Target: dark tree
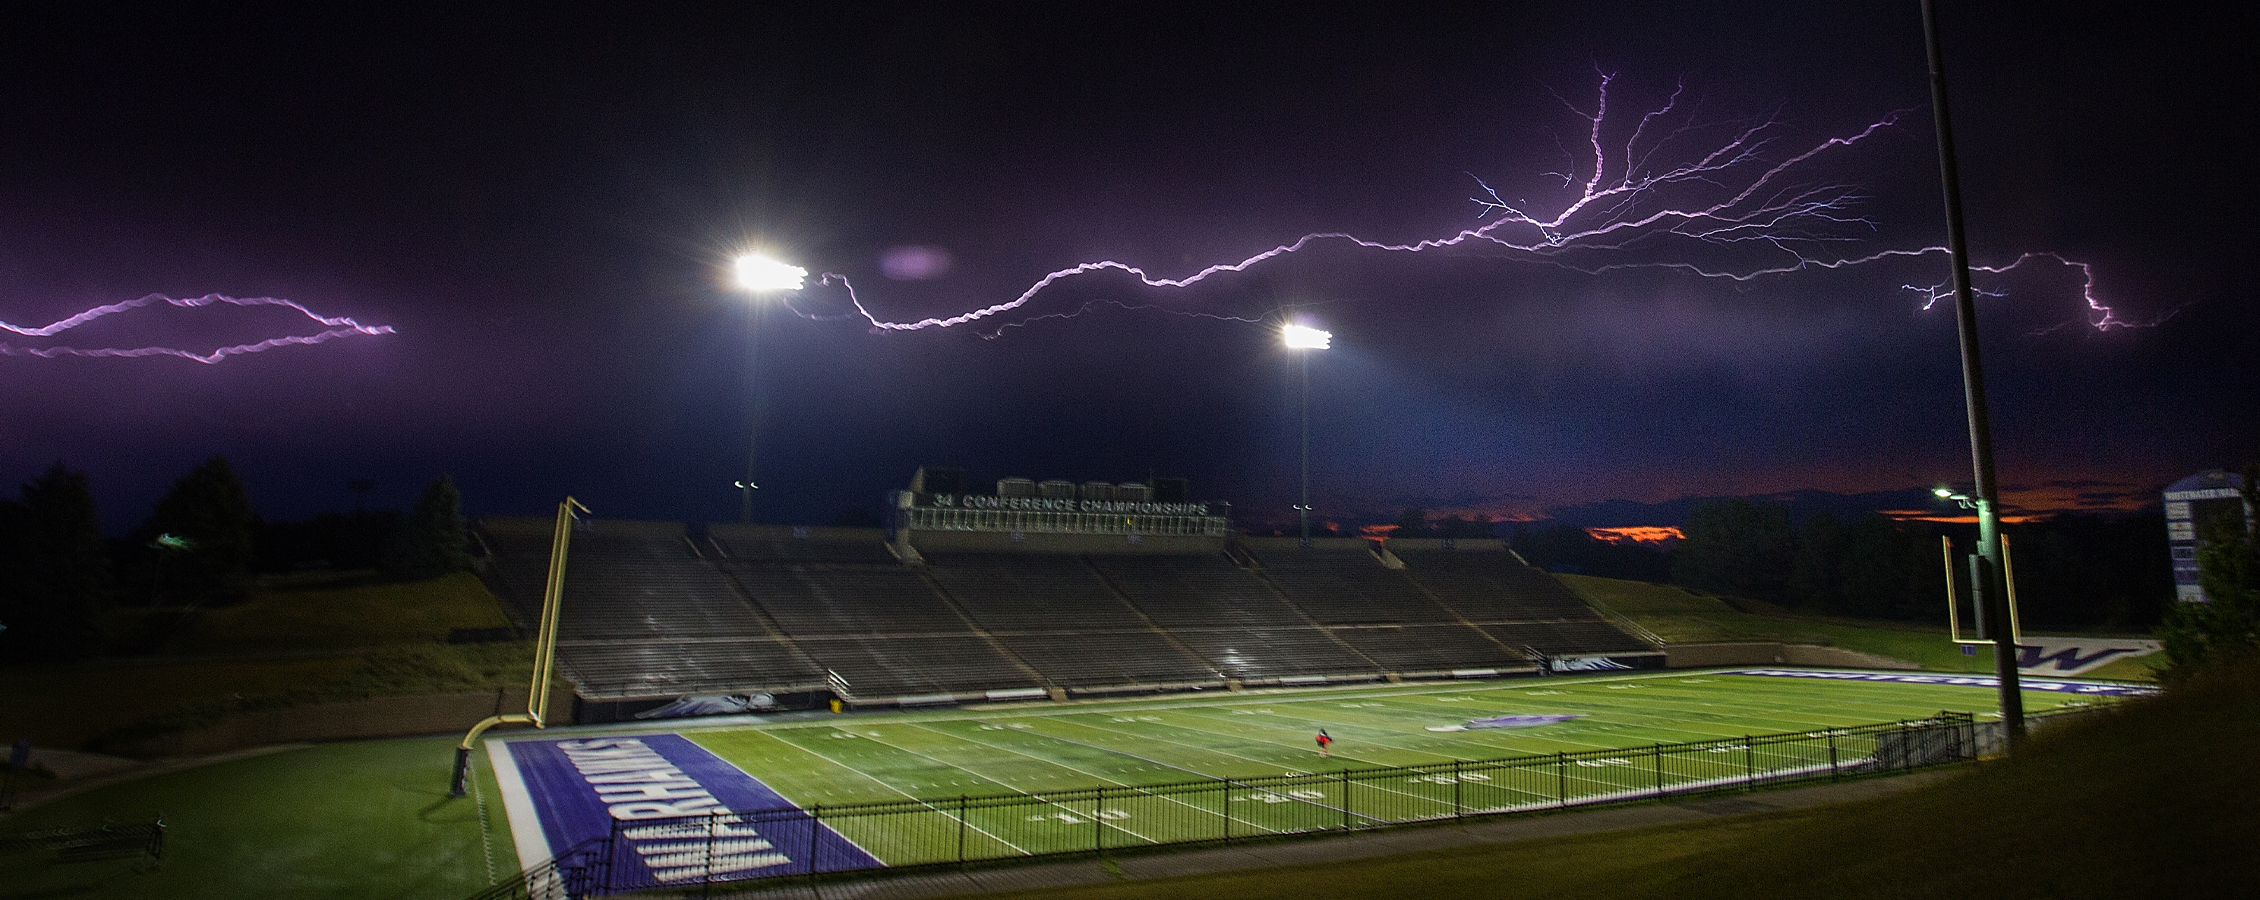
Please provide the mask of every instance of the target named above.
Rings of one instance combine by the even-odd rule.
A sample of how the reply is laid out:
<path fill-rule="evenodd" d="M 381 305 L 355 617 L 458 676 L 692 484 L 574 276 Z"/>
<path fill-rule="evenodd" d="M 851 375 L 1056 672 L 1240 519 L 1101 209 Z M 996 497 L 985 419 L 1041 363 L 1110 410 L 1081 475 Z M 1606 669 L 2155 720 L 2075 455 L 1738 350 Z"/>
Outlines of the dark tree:
<path fill-rule="evenodd" d="M 1565 524 L 1518 531 L 1510 543 L 1515 552 L 1531 565 L 1551 572 L 1577 574 L 1590 574 L 1586 570 L 1599 554 L 1599 542 L 1583 528 Z"/>
<path fill-rule="evenodd" d="M 2256 533 L 2250 511 L 2260 510 L 2260 465 L 2247 464 L 2241 489 L 2246 514 L 2228 513 L 2199 525 L 2198 564 L 2207 602 L 2179 602 L 2169 609 L 2158 633 L 2166 656 L 2165 678 L 2172 682 L 2260 653 L 2260 533 Z"/>
<path fill-rule="evenodd" d="M 1614 542 L 1598 539 L 1585 529 L 1569 525 L 1556 525 L 1543 528 L 1517 531 L 1511 545 L 1531 565 L 1553 572 L 1653 582 L 1669 580 L 1672 558 L 1666 550 L 1631 542 Z"/>
<path fill-rule="evenodd" d="M 2130 516 L 2067 515 L 2006 528 L 2023 625 L 2028 629 L 2106 628 L 2144 632 L 2157 625 L 2167 606 L 2173 602 L 2170 562 L 2159 546 L 2159 536 L 2166 530 L 2161 510 Z"/>
<path fill-rule="evenodd" d="M 102 611 L 111 589 L 111 567 L 86 475 L 58 462 L 37 479 L 21 486 L 22 502 L 0 502 L 0 624 L 8 627 L 0 636 L 0 657 L 11 659 L 74 659 L 93 655 L 101 649 Z"/>
<path fill-rule="evenodd" d="M 1873 514 L 1862 518 L 1847 533 L 1841 584 L 1841 614 L 1860 617 L 1912 620 L 1928 616 L 1945 617 L 1945 574 L 1937 536 L 1926 528 Z"/>
<path fill-rule="evenodd" d="M 442 475 L 425 488 L 403 525 L 398 553 L 390 567 L 395 573 L 415 577 L 432 577 L 470 568 L 468 529 L 461 508 L 461 496 L 450 477 Z"/>
<path fill-rule="evenodd" d="M 1408 507 L 1402 511 L 1396 523 L 1397 527 L 1390 535 L 1394 538 L 1420 538 L 1432 536 L 1427 520 L 1427 513 L 1425 509 Z"/>
<path fill-rule="evenodd" d="M 1692 588 L 1771 601 L 1783 600 L 1794 556 L 1787 508 L 1736 499 L 1705 503 L 1691 510 L 1672 564 L 1675 582 Z"/>
<path fill-rule="evenodd" d="M 237 474 L 223 457 L 215 456 L 187 474 L 162 498 L 139 536 L 158 545 L 153 581 L 157 590 L 200 593 L 233 591 L 242 586 L 256 558 L 259 523 Z"/>
<path fill-rule="evenodd" d="M 1818 512 L 1807 517 L 1797 530 L 1788 588 L 1791 598 L 1800 605 L 1821 610 L 1835 611 L 1843 606 L 1844 564 L 1848 540 L 1846 531 L 1835 517 L 1826 512 Z"/>

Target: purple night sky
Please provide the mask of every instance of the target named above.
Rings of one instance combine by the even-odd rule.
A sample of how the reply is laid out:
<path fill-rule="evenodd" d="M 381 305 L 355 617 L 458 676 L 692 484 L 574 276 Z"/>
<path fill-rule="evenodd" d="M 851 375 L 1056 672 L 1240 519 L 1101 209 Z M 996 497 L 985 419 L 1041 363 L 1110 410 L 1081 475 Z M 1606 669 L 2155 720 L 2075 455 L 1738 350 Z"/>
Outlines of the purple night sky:
<path fill-rule="evenodd" d="M 875 330 L 832 284 L 761 302 L 754 341 L 762 520 L 821 525 L 904 484 L 918 464 L 1075 481 L 1181 476 L 1252 524 L 1293 518 L 1300 382 L 1274 331 L 1288 308 L 1335 336 L 1310 365 L 1313 496 L 1322 517 L 1392 518 L 1400 507 L 1534 517 L 1578 503 L 1793 491 L 1887 492 L 1971 478 L 1952 317 L 1902 286 L 1945 281 L 1942 254 L 1731 281 L 1658 265 L 1736 270 L 1942 244 L 1944 229 L 1917 3 L 1835 3 L 1531 3 L 1455 12 L 1226 4 L 1189 11 L 1047 4 L 683 4 L 611 13 L 216 7 L 106 13 L 90 6 L 25 17 L 0 36 L 0 321 L 26 329 L 146 295 L 272 297 L 389 332 L 237 354 L 218 361 L 54 355 L 59 348 L 228 347 L 331 328 L 290 307 L 150 304 L 47 336 L 0 332 L 0 485 L 13 487 L 59 459 L 89 472 L 109 531 L 133 528 L 171 482 L 214 453 L 229 457 L 269 519 L 353 507 L 349 479 L 375 479 L 371 506 L 404 507 L 434 475 L 452 473 L 472 514 L 541 514 L 572 493 L 605 517 L 732 521 L 747 448 L 749 297 L 726 284 L 729 259 L 748 247 L 851 280 L 868 312 L 889 322 L 948 316 L 1012 300 L 1050 272 L 1107 259 L 1176 279 L 1323 231 L 1404 244 L 1481 227 L 1483 186 L 1535 213 L 1557 212 L 1592 174 L 1588 125 L 1601 73 L 1613 73 L 1604 143 L 1616 163 L 1644 114 L 1678 100 L 1633 142 L 1647 172 L 1684 164 L 1772 116 L 1752 164 L 1655 197 L 1679 204 L 1902 111 L 1893 125 L 1800 163 L 1759 197 L 1848 199 L 1790 230 L 1631 232 L 1553 253 L 1474 242 L 1410 254 L 1328 241 L 1184 288 L 1151 288 L 1115 270 L 1063 278 L 1014 311 L 954 329 Z M 2005 500 L 2028 511 L 2142 504 L 2168 481 L 2260 453 L 2260 312 L 2237 277 L 2252 255 L 2253 14 L 2085 4 L 1945 5 L 1941 12 L 1975 263 L 2046 251 L 2094 265 L 2096 295 L 2136 328 L 2093 329 L 2078 270 L 2044 261 L 1989 279 L 1980 311 Z"/>

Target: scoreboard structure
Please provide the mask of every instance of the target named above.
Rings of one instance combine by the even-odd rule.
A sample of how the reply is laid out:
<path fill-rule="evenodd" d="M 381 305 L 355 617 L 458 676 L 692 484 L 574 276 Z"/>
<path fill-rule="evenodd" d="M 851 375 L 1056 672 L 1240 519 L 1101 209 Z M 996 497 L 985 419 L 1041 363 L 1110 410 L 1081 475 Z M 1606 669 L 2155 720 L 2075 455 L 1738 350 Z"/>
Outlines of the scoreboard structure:
<path fill-rule="evenodd" d="M 2255 512 L 2243 503 L 2241 491 L 2243 480 L 2239 475 L 2216 469 L 2195 474 L 2173 483 L 2163 493 L 2168 543 L 2178 600 L 2186 602 L 2209 602 L 2200 581 L 2197 557 L 2204 525 L 2222 518 L 2241 516 L 2247 527 L 2251 526 Z"/>

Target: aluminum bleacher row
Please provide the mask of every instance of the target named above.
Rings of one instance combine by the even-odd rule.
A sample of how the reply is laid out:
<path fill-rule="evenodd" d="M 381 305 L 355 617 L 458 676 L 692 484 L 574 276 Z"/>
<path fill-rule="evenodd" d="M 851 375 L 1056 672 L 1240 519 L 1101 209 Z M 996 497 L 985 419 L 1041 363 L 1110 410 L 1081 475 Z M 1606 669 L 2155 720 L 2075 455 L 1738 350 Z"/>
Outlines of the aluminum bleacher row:
<path fill-rule="evenodd" d="M 941 552 L 904 563 L 873 530 L 716 525 L 693 538 L 678 524 L 604 520 L 574 529 L 560 617 L 559 666 L 586 700 L 621 700 L 723 693 L 830 691 L 855 704 L 1101 693 L 1532 672 L 1539 657 L 1656 654 L 1658 649 L 1623 632 L 1551 577 L 1524 564 L 1496 541 L 1404 542 L 1405 548 L 1377 551 L 1364 541 L 1243 538 L 1227 552 L 1189 555 Z M 479 528 L 490 550 L 485 574 L 521 626 L 530 630 L 538 619 L 553 525 L 548 520 L 489 518 Z"/>

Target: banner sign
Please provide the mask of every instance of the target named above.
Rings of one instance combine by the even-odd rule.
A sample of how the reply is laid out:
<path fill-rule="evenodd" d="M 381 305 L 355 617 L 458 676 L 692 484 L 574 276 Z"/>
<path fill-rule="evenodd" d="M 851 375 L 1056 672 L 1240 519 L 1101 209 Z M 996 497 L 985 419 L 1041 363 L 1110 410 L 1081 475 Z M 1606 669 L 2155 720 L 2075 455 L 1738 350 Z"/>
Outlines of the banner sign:
<path fill-rule="evenodd" d="M 1029 497 L 1005 497 L 991 494 L 912 494 L 914 506 L 947 509 L 1000 510 L 1075 513 L 1096 513 L 1177 516 L 1207 516 L 1219 514 L 1206 502 L 1176 503 L 1140 501 Z"/>

